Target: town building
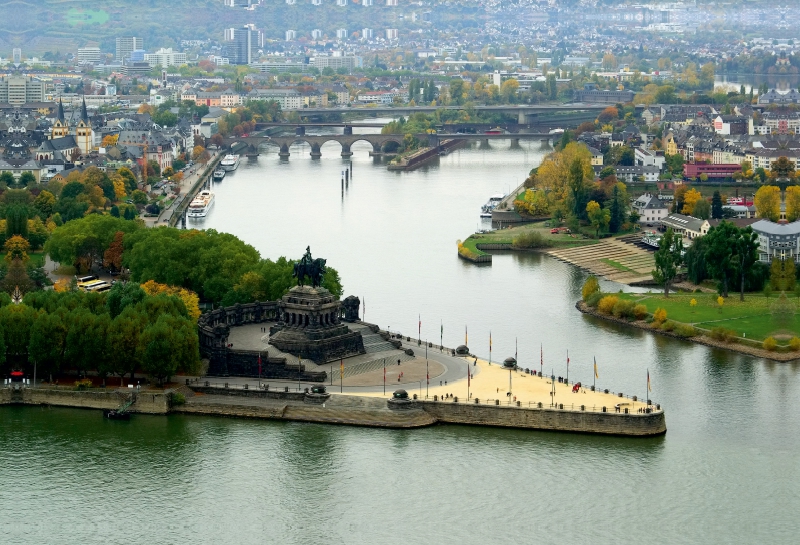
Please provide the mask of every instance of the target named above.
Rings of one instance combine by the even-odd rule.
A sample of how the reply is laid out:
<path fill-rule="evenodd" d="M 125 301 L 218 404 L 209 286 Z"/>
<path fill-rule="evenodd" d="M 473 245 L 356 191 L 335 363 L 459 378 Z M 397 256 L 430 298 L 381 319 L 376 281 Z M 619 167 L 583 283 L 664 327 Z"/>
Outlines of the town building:
<path fill-rule="evenodd" d="M 99 47 L 86 47 L 82 48 L 78 48 L 77 55 L 78 63 L 85 64 L 83 63 L 94 64 L 100 63 L 101 59 L 101 52 Z"/>
<path fill-rule="evenodd" d="M 35 77 L 24 75 L 18 72 L 13 72 L 7 75 L 0 76 L 0 104 L 10 104 L 14 106 L 21 106 L 28 103 L 40 102 L 44 102 L 44 83 Z"/>
<path fill-rule="evenodd" d="M 335 56 L 318 56 L 310 59 L 309 65 L 321 70 L 329 67 L 335 70 L 340 68 L 344 68 L 350 71 L 363 66 L 363 61 L 362 57 L 349 55 Z"/>
<path fill-rule="evenodd" d="M 247 100 L 256 100 L 267 101 L 272 100 L 280 104 L 281 109 L 299 109 L 303 107 L 303 100 L 301 94 L 297 91 L 293 89 L 253 89 L 246 97 Z"/>
<path fill-rule="evenodd" d="M 597 85 L 592 83 L 584 84 L 584 89 L 575 91 L 574 98 L 576 102 L 620 104 L 628 103 L 633 101 L 635 95 L 633 91 L 624 91 L 602 90 L 597 89 Z"/>
<path fill-rule="evenodd" d="M 758 234 L 759 250 L 758 248 L 759 261 L 769 263 L 774 259 L 786 260 L 793 259 L 796 263 L 800 263 L 800 221 L 789 223 L 776 223 L 763 219 L 752 224 L 753 231 Z"/>
<path fill-rule="evenodd" d="M 118 62 L 123 62 L 129 59 L 132 52 L 138 50 L 144 50 L 142 38 L 136 37 L 116 37 L 116 49 L 115 60 Z"/>
<path fill-rule="evenodd" d="M 674 213 L 669 215 L 661 220 L 661 227 L 664 231 L 668 228 L 672 228 L 674 233 L 690 240 L 706 235 L 710 228 L 710 224 L 708 220 L 704 220 L 681 214 Z"/>
<path fill-rule="evenodd" d="M 173 51 L 171 48 L 162 48 L 154 53 L 144 55 L 144 61 L 148 63 L 150 66 L 157 67 L 166 68 L 170 66 L 179 66 L 187 63 L 187 58 L 185 53 Z"/>
<path fill-rule="evenodd" d="M 652 224 L 660 223 L 662 219 L 666 218 L 669 214 L 667 204 L 657 195 L 653 195 L 649 193 L 645 193 L 634 201 L 633 208 L 640 216 L 639 223 Z"/>

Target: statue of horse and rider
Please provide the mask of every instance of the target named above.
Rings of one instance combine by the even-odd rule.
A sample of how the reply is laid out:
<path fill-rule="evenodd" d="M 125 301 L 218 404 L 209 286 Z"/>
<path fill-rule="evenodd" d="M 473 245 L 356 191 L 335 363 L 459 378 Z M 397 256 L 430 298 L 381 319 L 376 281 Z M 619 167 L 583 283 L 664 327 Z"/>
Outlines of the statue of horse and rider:
<path fill-rule="evenodd" d="M 304 281 L 307 277 L 313 287 L 319 287 L 326 271 L 326 260 L 321 258 L 313 259 L 310 251 L 310 247 L 307 247 L 306 252 L 299 262 L 294 264 L 293 277 L 297 278 L 298 285 L 304 285 Z"/>

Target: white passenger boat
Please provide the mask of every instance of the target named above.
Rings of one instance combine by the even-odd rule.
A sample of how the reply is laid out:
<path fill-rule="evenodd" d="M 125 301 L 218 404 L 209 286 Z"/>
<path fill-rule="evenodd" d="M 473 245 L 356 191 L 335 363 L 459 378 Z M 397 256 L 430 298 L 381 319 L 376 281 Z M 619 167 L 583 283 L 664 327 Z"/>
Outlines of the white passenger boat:
<path fill-rule="evenodd" d="M 486 204 L 483 205 L 481 209 L 481 218 L 487 218 L 485 217 L 491 218 L 491 213 L 499 204 L 504 199 L 506 195 L 502 194 L 495 194 L 490 197 Z"/>
<path fill-rule="evenodd" d="M 219 165 L 223 170 L 228 171 L 232 171 L 238 168 L 240 160 L 240 155 L 235 155 L 229 154 L 224 157 L 221 161 Z"/>
<path fill-rule="evenodd" d="M 215 194 L 211 191 L 207 190 L 203 190 L 190 202 L 188 209 L 188 217 L 205 217 L 208 211 L 213 204 L 215 199 Z"/>
<path fill-rule="evenodd" d="M 218 168 L 213 173 L 212 177 L 214 181 L 220 181 L 224 178 L 226 173 L 224 169 Z"/>

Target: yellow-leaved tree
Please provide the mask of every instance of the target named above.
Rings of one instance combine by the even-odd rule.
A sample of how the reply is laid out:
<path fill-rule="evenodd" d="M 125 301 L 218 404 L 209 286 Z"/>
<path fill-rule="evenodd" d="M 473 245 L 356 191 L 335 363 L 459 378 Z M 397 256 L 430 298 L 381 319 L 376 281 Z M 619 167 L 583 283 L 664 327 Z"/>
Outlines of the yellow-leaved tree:
<path fill-rule="evenodd" d="M 183 302 L 191 319 L 196 322 L 200 315 L 199 304 L 199 298 L 195 292 L 180 287 L 170 286 L 151 280 L 141 284 L 141 288 L 149 295 L 154 295 L 165 294 L 179 297 Z"/>
<path fill-rule="evenodd" d="M 779 221 L 780 215 L 780 189 L 776 186 L 762 186 L 756 191 L 754 203 L 756 210 L 757 216 L 775 222 Z"/>
<path fill-rule="evenodd" d="M 785 189 L 786 218 L 790 222 L 797 221 L 800 217 L 800 186 L 790 186 Z"/>
<path fill-rule="evenodd" d="M 579 161 L 584 174 L 584 180 L 590 181 L 594 180 L 594 171 L 591 165 L 591 155 L 587 147 L 582 143 L 571 142 L 561 151 L 552 152 L 544 159 L 535 176 L 535 185 L 537 189 L 542 189 L 550 195 L 555 203 L 562 203 L 568 199 L 570 189 L 569 184 L 571 167 L 575 161 Z"/>
<path fill-rule="evenodd" d="M 700 192 L 693 188 L 690 188 L 684 195 L 684 205 L 681 211 L 682 214 L 689 215 L 693 214 L 695 205 L 703 198 Z"/>

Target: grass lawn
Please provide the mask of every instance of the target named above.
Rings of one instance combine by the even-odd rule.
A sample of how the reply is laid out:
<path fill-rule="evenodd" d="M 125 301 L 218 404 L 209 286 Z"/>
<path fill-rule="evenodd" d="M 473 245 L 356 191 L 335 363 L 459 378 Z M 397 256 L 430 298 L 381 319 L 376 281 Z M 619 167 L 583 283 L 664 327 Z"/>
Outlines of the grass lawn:
<path fill-rule="evenodd" d="M 538 231 L 550 245 L 552 247 L 571 247 L 595 244 L 599 241 L 592 239 L 585 239 L 578 235 L 573 235 L 561 233 L 557 234 L 550 234 L 550 227 L 545 224 L 548 222 L 538 222 L 499 230 L 486 233 L 480 233 L 472 235 L 466 240 L 475 239 L 475 243 L 485 243 L 490 244 L 494 243 L 511 244 L 516 236 L 533 231 Z M 467 246 L 467 240 L 463 243 Z"/>
<path fill-rule="evenodd" d="M 109 14 L 103 10 L 81 10 L 74 8 L 72 8 L 67 12 L 66 17 L 68 24 L 75 26 L 79 24 L 99 24 L 101 25 L 107 22 L 109 18 Z"/>
<path fill-rule="evenodd" d="M 782 330 L 789 330 L 800 337 L 800 316 L 795 314 L 793 321 L 784 326 L 777 324 L 770 311 L 770 307 L 778 300 L 776 295 L 767 298 L 760 294 L 746 294 L 744 302 L 738 300 L 738 294 L 733 294 L 725 300 L 721 309 L 717 303 L 717 294 L 700 293 L 682 294 L 671 294 L 667 299 L 660 293 L 644 294 L 628 293 L 615 295 L 647 305 L 648 312 L 653 313 L 658 307 L 667 310 L 667 318 L 678 322 L 691 323 L 705 329 L 716 327 L 724 327 L 736 331 L 740 337 L 744 332 L 748 338 L 761 340 Z M 798 298 L 793 294 L 788 299 L 798 310 Z M 694 298 L 697 306 L 692 307 L 690 302 Z"/>
<path fill-rule="evenodd" d="M 43 252 L 39 251 L 35 252 L 28 253 L 30 259 L 30 263 L 35 267 L 40 267 L 44 266 L 45 256 Z M 0 252 L 0 260 L 5 260 L 6 252 Z"/>
<path fill-rule="evenodd" d="M 625 272 L 632 272 L 636 273 L 636 271 L 627 267 L 616 261 L 606 258 L 600 259 L 600 261 L 618 270 Z"/>

